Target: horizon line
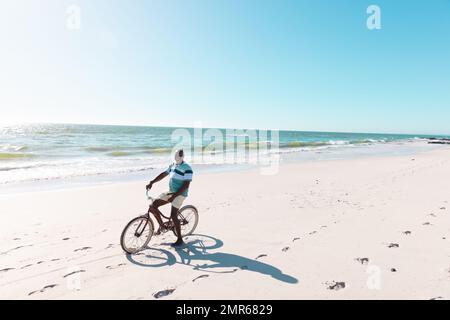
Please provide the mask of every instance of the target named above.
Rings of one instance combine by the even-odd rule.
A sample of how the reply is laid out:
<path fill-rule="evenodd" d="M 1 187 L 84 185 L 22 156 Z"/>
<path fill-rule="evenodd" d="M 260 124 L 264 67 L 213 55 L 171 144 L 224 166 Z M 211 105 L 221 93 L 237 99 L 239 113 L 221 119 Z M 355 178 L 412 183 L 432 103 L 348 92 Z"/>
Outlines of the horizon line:
<path fill-rule="evenodd" d="M 182 128 L 193 129 L 197 128 L 206 129 L 238 130 L 277 131 L 304 132 L 313 133 L 329 133 L 352 134 L 396 135 L 415 136 L 439 136 L 450 137 L 450 134 L 434 133 L 430 134 L 418 133 L 405 133 L 379 132 L 349 131 L 341 131 L 327 130 L 323 131 L 317 130 L 282 129 L 266 128 L 248 127 L 244 128 L 240 127 L 214 127 L 208 126 L 198 127 L 190 125 L 168 125 L 134 124 L 115 124 L 95 123 L 73 122 L 16 122 L 12 123 L 0 123 L 0 127 L 22 125 L 72 125 L 109 126 L 132 127 L 144 127 L 151 128 L 149 127 L 170 128 Z"/>

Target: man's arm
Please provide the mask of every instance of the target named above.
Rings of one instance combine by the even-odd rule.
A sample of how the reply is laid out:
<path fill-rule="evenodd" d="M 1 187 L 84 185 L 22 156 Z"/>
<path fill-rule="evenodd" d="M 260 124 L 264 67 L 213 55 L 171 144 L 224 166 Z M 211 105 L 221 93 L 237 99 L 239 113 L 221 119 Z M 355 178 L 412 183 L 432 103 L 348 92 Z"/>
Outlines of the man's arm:
<path fill-rule="evenodd" d="M 146 187 L 147 190 L 151 189 L 153 184 L 160 181 L 165 178 L 168 174 L 166 171 L 161 173 L 155 178 L 156 179 L 151 180 L 149 184 Z"/>
<path fill-rule="evenodd" d="M 169 202 L 173 201 L 176 197 L 182 194 L 189 186 L 191 181 L 184 181 L 182 185 L 177 192 L 172 195 L 168 200 Z"/>

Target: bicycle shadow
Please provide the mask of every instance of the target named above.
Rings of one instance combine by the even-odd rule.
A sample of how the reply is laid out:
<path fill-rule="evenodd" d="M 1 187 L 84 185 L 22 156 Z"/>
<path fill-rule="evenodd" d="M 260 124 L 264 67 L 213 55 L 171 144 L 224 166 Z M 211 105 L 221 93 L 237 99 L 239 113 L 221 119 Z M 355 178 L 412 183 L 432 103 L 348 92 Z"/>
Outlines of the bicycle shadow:
<path fill-rule="evenodd" d="M 175 250 L 180 258 L 180 262 L 177 262 L 176 256 L 170 251 L 154 247 L 150 247 L 135 255 L 127 255 L 127 258 L 130 262 L 140 266 L 153 268 L 173 265 L 177 263 L 193 267 L 194 270 L 201 270 L 205 272 L 220 273 L 233 273 L 239 270 L 251 271 L 270 276 L 275 279 L 283 282 L 293 284 L 299 282 L 296 278 L 289 275 L 285 274 L 279 269 L 269 264 L 235 254 L 222 252 L 207 252 L 210 250 L 221 248 L 223 244 L 222 240 L 206 235 L 196 234 L 185 238 L 186 242 L 186 246 Z M 201 265 L 193 262 L 206 262 Z M 162 246 L 170 244 L 162 243 Z"/>

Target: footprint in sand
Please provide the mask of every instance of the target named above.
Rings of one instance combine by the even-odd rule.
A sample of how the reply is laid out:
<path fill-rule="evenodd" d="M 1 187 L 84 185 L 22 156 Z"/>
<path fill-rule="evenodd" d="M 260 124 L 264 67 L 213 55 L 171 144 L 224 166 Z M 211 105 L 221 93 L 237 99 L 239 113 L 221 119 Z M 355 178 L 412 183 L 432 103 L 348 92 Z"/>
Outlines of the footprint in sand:
<path fill-rule="evenodd" d="M 49 289 L 53 288 L 57 286 L 57 284 L 51 284 L 53 285 L 48 285 L 43 287 L 42 289 L 30 292 L 29 294 L 28 292 L 28 296 L 30 296 L 36 293 L 42 293 Z"/>
<path fill-rule="evenodd" d="M 369 258 L 355 258 L 357 259 L 354 259 L 363 265 L 367 265 L 369 262 Z"/>
<path fill-rule="evenodd" d="M 390 271 L 393 272 L 397 272 L 397 269 L 395 268 L 391 268 Z"/>
<path fill-rule="evenodd" d="M 93 248 L 91 247 L 83 247 L 81 248 L 75 249 L 74 252 L 83 251 L 88 250 Z"/>
<path fill-rule="evenodd" d="M 106 268 L 112 270 L 118 268 L 122 266 L 123 266 L 127 265 L 125 263 L 121 263 L 119 264 L 118 264 L 114 266 L 108 265 L 110 266 L 106 266 Z"/>
<path fill-rule="evenodd" d="M 311 235 L 318 233 L 317 232 L 317 231 L 313 231 L 308 234 Z"/>
<path fill-rule="evenodd" d="M 389 243 L 388 246 L 388 248 L 399 248 L 399 244 L 395 243 Z"/>
<path fill-rule="evenodd" d="M 254 259 L 257 260 L 264 257 L 268 257 L 267 256 L 266 254 L 261 254 Z"/>
<path fill-rule="evenodd" d="M 0 253 L 0 255 L 4 255 L 16 250 L 27 247 L 30 247 L 34 245 L 22 245 L 24 246 L 19 246 L 8 250 Z"/>
<path fill-rule="evenodd" d="M 192 280 L 192 282 L 195 282 L 196 280 L 209 277 L 209 275 L 201 275 L 197 277 Z"/>
<path fill-rule="evenodd" d="M 292 242 L 294 242 L 301 239 L 299 238 L 301 237 L 296 237 L 294 238 L 293 238 Z"/>
<path fill-rule="evenodd" d="M 58 258 L 54 258 L 56 259 L 52 259 L 49 261 L 56 262 L 54 261 L 58 261 L 61 259 Z"/>
<path fill-rule="evenodd" d="M 26 265 L 20 268 L 23 269 L 27 268 L 33 265 L 31 264 L 27 264 L 29 265 Z"/>
<path fill-rule="evenodd" d="M 64 238 L 61 240 L 65 241 L 70 240 L 70 238 L 66 237 L 68 238 Z"/>
<path fill-rule="evenodd" d="M 162 297 L 167 296 L 171 294 L 176 290 L 174 289 L 166 289 L 168 290 L 163 290 L 158 292 L 154 294 L 153 295 L 154 298 L 158 299 Z"/>
<path fill-rule="evenodd" d="M 441 207 L 440 210 L 446 210 L 446 207 Z"/>
<path fill-rule="evenodd" d="M 422 224 L 424 225 L 428 225 L 426 226 L 431 225 L 433 225 L 429 222 L 425 222 L 425 223 Z"/>
<path fill-rule="evenodd" d="M 405 232 L 401 232 L 406 235 L 411 235 L 412 232 L 410 231 L 403 231 Z"/>
<path fill-rule="evenodd" d="M 5 269 L 1 269 L 0 272 L 6 272 L 16 269 L 14 268 L 3 268 Z"/>
<path fill-rule="evenodd" d="M 284 252 L 287 252 L 290 248 L 289 247 L 285 247 L 281 250 Z"/>
<path fill-rule="evenodd" d="M 433 213 L 432 213 L 427 216 L 435 217 L 437 216 Z"/>
<path fill-rule="evenodd" d="M 115 244 L 110 244 L 104 249 L 108 249 L 112 248 L 116 246 Z"/>
<path fill-rule="evenodd" d="M 39 261 L 38 260 L 37 265 L 44 263 L 44 261 Z"/>
<path fill-rule="evenodd" d="M 438 296 L 438 297 L 431 298 L 430 300 L 445 300 L 442 296 Z"/>
<path fill-rule="evenodd" d="M 78 271 L 74 271 L 63 276 L 63 278 L 65 278 L 78 273 L 83 273 L 87 271 L 83 270 L 76 270 Z"/>
<path fill-rule="evenodd" d="M 326 283 L 328 291 L 329 290 L 333 290 L 337 291 L 345 288 L 346 286 L 345 282 L 338 282 L 334 281 L 332 282 Z"/>

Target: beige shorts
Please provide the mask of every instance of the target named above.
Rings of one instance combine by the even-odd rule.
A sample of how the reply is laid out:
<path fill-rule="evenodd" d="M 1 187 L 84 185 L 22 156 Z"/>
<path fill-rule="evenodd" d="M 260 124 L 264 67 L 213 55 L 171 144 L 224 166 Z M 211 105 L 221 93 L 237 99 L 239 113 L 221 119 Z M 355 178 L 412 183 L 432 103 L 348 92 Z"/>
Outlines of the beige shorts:
<path fill-rule="evenodd" d="M 174 208 L 179 209 L 182 205 L 186 197 L 180 195 L 176 197 L 171 203 Z M 165 201 L 169 201 L 167 200 L 174 194 L 170 192 L 164 192 L 157 197 L 157 199 Z"/>

